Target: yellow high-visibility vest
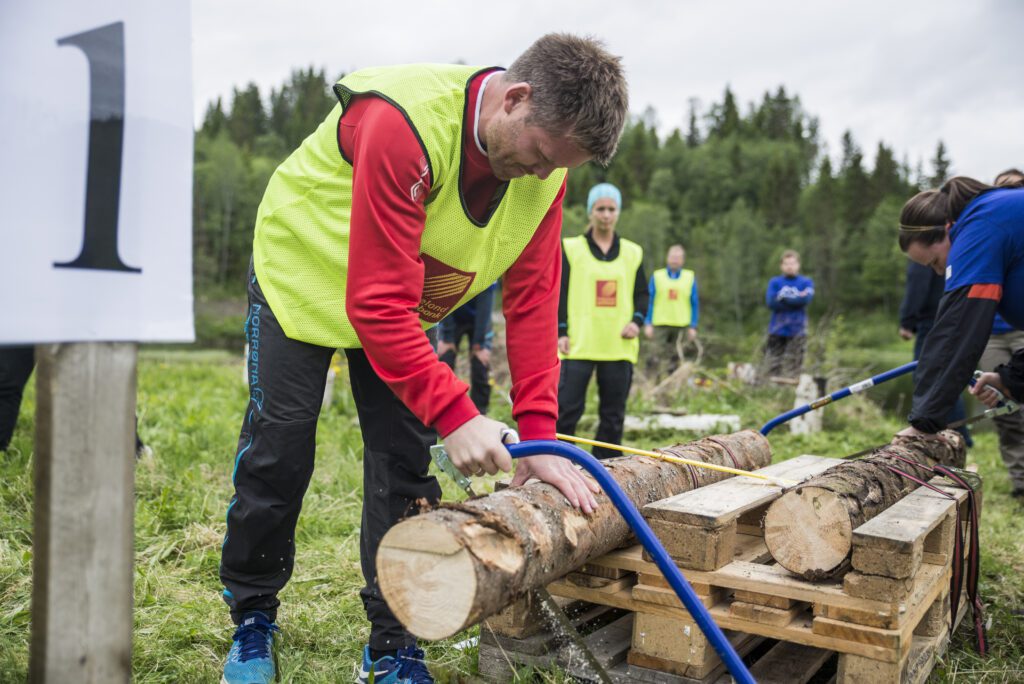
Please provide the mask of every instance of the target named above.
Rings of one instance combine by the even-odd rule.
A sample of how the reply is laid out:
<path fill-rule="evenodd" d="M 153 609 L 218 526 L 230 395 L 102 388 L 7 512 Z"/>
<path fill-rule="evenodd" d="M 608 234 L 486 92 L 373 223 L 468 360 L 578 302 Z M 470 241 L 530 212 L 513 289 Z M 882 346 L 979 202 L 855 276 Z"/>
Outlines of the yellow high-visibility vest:
<path fill-rule="evenodd" d="M 585 235 L 563 239 L 563 249 L 570 267 L 567 308 L 569 345 L 569 353 L 561 358 L 601 361 L 627 360 L 636 364 L 639 350 L 639 338 L 623 339 L 620 332 L 632 319 L 635 312 L 633 299 L 636 274 L 643 257 L 642 247 L 633 242 L 620 237 L 618 257 L 610 262 L 596 259 L 591 252 Z"/>
<path fill-rule="evenodd" d="M 468 215 L 459 184 L 467 85 L 481 68 L 453 65 L 410 65 L 359 70 L 341 79 L 333 88 L 340 102 L 317 129 L 273 174 L 258 210 L 254 242 L 254 267 L 264 294 L 288 338 L 327 347 L 357 348 L 361 346 L 345 310 L 353 166 L 341 156 L 337 136 L 339 117 L 355 95 L 374 94 L 399 107 L 422 145 L 430 180 L 420 258 L 425 266 L 422 297 L 417 309 L 422 327 L 427 329 L 495 282 L 520 256 L 550 208 L 565 178 L 565 169 L 556 170 L 545 181 L 531 175 L 512 180 L 488 222 L 481 225 Z M 387 278 L 388 263 L 377 265 Z"/>
<path fill-rule="evenodd" d="M 692 304 L 691 299 L 695 277 L 694 270 L 682 269 L 677 279 L 672 279 L 669 275 L 667 269 L 660 269 L 654 273 L 655 294 L 652 315 L 652 325 L 657 326 L 686 327 L 692 324 Z"/>

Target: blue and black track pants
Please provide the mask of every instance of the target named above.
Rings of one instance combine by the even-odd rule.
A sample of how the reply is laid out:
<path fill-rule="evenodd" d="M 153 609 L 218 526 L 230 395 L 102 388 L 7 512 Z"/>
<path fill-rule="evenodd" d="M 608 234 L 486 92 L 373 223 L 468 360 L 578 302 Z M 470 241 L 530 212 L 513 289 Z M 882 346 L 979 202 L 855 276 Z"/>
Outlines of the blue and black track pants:
<path fill-rule="evenodd" d="M 330 362 L 335 350 L 289 339 L 281 329 L 250 268 L 248 294 L 249 312 L 246 329 L 249 345 L 248 372 L 250 395 L 240 434 L 233 475 L 235 493 L 230 502 L 220 572 L 225 598 L 237 623 L 246 611 L 261 610 L 276 620 L 278 594 L 292 575 L 295 557 L 295 527 L 313 470 L 317 423 Z M 381 538 L 395 522 L 415 512 L 417 499 L 437 502 L 442 494 L 436 479 L 428 474 L 430 446 L 436 442 L 436 433 L 422 424 L 374 372 L 362 349 L 345 350 L 364 443 L 363 506 L 360 545 L 362 571 L 366 582 L 360 593 L 371 625 L 369 645 L 376 650 L 389 650 L 413 644 L 415 639 L 404 630 L 383 601 L 376 582 L 375 557 Z"/>

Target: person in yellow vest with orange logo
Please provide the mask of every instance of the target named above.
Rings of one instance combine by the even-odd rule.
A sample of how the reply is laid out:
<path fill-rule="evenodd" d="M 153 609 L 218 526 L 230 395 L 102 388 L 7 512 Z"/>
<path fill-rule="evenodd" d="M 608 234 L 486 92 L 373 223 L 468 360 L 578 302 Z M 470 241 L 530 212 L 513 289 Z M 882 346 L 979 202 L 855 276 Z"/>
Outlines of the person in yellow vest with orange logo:
<path fill-rule="evenodd" d="M 648 355 L 648 367 L 658 375 L 666 366 L 669 374 L 675 371 L 680 361 L 677 346 L 683 342 L 696 340 L 699 315 L 698 287 L 694 271 L 683 268 L 686 254 L 683 245 L 675 244 L 667 249 L 666 268 L 655 271 L 650 280 L 648 287 L 650 303 L 645 322 L 644 332 L 646 337 L 655 341 L 654 350 Z"/>
<path fill-rule="evenodd" d="M 622 202 L 620 190 L 609 182 L 593 186 L 588 195 L 589 226 L 585 234 L 563 239 L 563 253 L 558 346 L 562 362 L 558 392 L 559 414 L 557 428 L 560 433 L 573 435 L 584 410 L 587 390 L 591 376 L 596 372 L 599 397 L 599 424 L 595 439 L 600 441 L 621 443 L 626 404 L 639 349 L 639 335 L 648 306 L 648 294 L 643 266 L 643 250 L 639 245 L 618 235 L 615 230 Z M 593 453 L 596 458 L 606 458 L 619 454 L 601 447 L 594 447 Z"/>
<path fill-rule="evenodd" d="M 414 636 L 404 629 L 379 592 L 375 560 L 381 538 L 399 520 L 418 511 L 418 501 L 438 502 L 442 490 L 430 470 L 429 448 L 440 436 L 454 465 L 467 476 L 511 471 L 513 462 L 503 440 L 510 434 L 504 424 L 481 415 L 450 368 L 438 359 L 425 331 L 501 278 L 515 419 L 523 439 L 554 439 L 557 413 L 557 340 L 559 245 L 566 170 L 592 160 L 606 165 L 616 149 L 629 106 L 622 64 L 595 40 L 551 33 L 536 42 L 507 68 L 428 64 L 367 68 L 346 75 L 333 87 L 338 103 L 319 127 L 274 171 L 257 213 L 252 266 L 248 280 L 249 396 L 233 466 L 234 495 L 229 503 L 220 570 L 224 599 L 237 626 L 221 683 L 258 684 L 277 678 L 274 649 L 279 594 L 293 574 L 296 524 L 313 471 L 317 420 L 329 364 L 336 349 L 344 348 L 363 441 L 362 519 L 357 542 L 365 583 L 360 593 L 370 625 L 357 681 L 381 684 L 429 684 L 433 681 Z M 595 510 L 597 485 L 564 459 L 543 455 L 517 461 L 513 486 L 533 477 L 552 484 L 585 513 Z"/>

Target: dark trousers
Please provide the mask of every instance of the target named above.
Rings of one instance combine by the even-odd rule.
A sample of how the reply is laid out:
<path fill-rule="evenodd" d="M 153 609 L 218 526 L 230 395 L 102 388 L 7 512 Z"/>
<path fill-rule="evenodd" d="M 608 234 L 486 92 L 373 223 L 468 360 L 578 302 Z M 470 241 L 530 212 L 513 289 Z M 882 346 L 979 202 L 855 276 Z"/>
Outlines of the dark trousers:
<path fill-rule="evenodd" d="M 632 380 L 633 364 L 628 361 L 594 361 L 571 359 L 564 359 L 561 363 L 561 369 L 558 392 L 559 415 L 557 423 L 557 431 L 564 434 L 574 435 L 577 424 L 584 411 L 588 384 L 596 367 L 599 402 L 599 424 L 595 440 L 618 444 L 622 441 L 626 404 Z M 620 455 L 617 451 L 595 446 L 592 451 L 595 457 L 601 459 Z"/>
<path fill-rule="evenodd" d="M 802 335 L 790 337 L 769 334 L 765 351 L 765 359 L 766 373 L 768 377 L 774 376 L 793 377 L 799 374 L 802 368 L 803 361 L 806 344 L 806 337 Z"/>
<path fill-rule="evenodd" d="M 333 349 L 287 339 L 250 272 L 249 309 L 246 331 L 250 346 L 249 367 L 250 398 L 243 421 L 233 475 L 235 493 L 230 502 L 220 572 L 225 598 L 237 623 L 247 611 L 259 610 L 276 620 L 277 595 L 292 575 L 295 553 L 294 533 L 302 502 L 313 471 L 317 420 Z M 381 538 L 396 521 L 415 512 L 417 498 L 436 503 L 442 492 L 435 478 L 428 474 L 429 447 L 436 442 L 436 432 L 424 427 L 374 372 L 362 350 L 345 350 L 364 443 L 363 506 L 360 545 L 361 566 L 366 584 L 360 593 L 371 626 L 370 648 L 389 650 L 413 644 L 416 639 L 405 631 L 383 601 L 376 581 L 375 558 Z"/>
<path fill-rule="evenodd" d="M 0 451 L 6 450 L 12 437 L 16 425 L 25 386 L 34 368 L 34 346 L 10 346 L 0 348 Z"/>
<path fill-rule="evenodd" d="M 680 327 L 674 326 L 655 326 L 651 349 L 647 356 L 646 370 L 658 380 L 664 374 L 670 375 L 676 371 L 680 364 L 679 346 L 686 343 L 686 336 L 689 326 Z"/>
<path fill-rule="evenodd" d="M 457 324 L 454 339 L 449 341 L 454 344 L 455 348 L 444 353 L 439 358 L 451 368 L 455 369 L 456 358 L 463 338 L 466 337 L 470 360 L 470 398 L 477 409 L 481 414 L 486 415 L 489 407 L 491 389 L 489 382 L 489 365 L 482 363 L 472 352 L 472 341 L 474 329 L 474 324 Z"/>

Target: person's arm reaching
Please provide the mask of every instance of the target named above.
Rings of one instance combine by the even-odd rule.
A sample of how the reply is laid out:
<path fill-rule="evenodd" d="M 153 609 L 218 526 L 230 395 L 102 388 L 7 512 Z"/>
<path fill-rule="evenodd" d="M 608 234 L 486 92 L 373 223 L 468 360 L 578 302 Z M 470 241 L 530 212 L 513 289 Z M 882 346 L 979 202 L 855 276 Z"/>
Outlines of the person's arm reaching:
<path fill-rule="evenodd" d="M 434 426 L 443 437 L 479 414 L 466 393 L 467 388 L 435 354 L 423 330 L 415 310 L 421 301 L 424 267 L 420 257 L 420 244 L 426 218 L 423 200 L 427 195 L 427 188 L 412 193 L 413 186 L 432 183 L 422 162 L 423 151 L 401 112 L 383 100 L 369 96 L 354 127 L 347 125 L 348 110 L 339 125 L 339 142 L 353 164 L 353 178 L 346 299 L 346 311 L 374 371 L 425 425 Z M 387 264 L 388 278 L 380 278 L 380 264 Z"/>
<path fill-rule="evenodd" d="M 915 374 L 916 382 L 909 422 L 918 432 L 933 433 L 945 428 L 945 419 L 957 398 L 967 385 L 986 346 L 1001 293 L 1000 285 L 975 284 L 963 286 L 944 295 L 934 325 L 928 335 Z"/>

